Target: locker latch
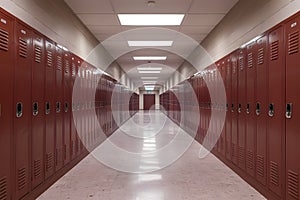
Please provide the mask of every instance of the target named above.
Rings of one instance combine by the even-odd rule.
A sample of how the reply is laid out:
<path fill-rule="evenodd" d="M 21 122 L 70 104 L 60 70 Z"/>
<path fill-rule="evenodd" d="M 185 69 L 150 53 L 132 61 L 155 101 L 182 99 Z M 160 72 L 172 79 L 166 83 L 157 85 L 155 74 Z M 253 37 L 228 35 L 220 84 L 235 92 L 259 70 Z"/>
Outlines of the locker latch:
<path fill-rule="evenodd" d="M 241 113 L 242 111 L 242 109 L 241 106 L 242 108 L 241 104 L 238 104 L 238 113 Z"/>
<path fill-rule="evenodd" d="M 67 114 L 69 107 L 68 102 L 65 102 L 65 111 Z"/>
<path fill-rule="evenodd" d="M 226 103 L 226 112 L 227 112 L 229 107 L 228 103 Z"/>
<path fill-rule="evenodd" d="M 286 106 L 286 117 L 287 119 L 291 119 L 292 117 L 292 103 L 287 103 Z"/>
<path fill-rule="evenodd" d="M 232 104 L 231 107 L 231 112 L 234 112 L 234 104 Z"/>
<path fill-rule="evenodd" d="M 37 116 L 38 114 L 38 104 L 39 103 L 35 102 L 33 104 L 33 116 Z"/>
<path fill-rule="evenodd" d="M 56 113 L 60 113 L 61 109 L 61 103 L 60 102 L 56 102 Z"/>
<path fill-rule="evenodd" d="M 269 105 L 269 110 L 268 115 L 271 117 L 275 116 L 274 115 L 274 104 L 272 103 L 270 104 Z"/>
<path fill-rule="evenodd" d="M 249 114 L 250 114 L 250 105 L 251 104 L 247 103 L 246 113 Z"/>
<path fill-rule="evenodd" d="M 18 118 L 22 117 L 23 113 L 23 104 L 20 102 L 19 101 L 16 105 L 16 117 Z"/>
<path fill-rule="evenodd" d="M 257 103 L 256 106 L 256 115 L 260 115 L 260 103 Z"/>
<path fill-rule="evenodd" d="M 49 115 L 50 113 L 50 103 L 48 102 L 47 101 L 45 107 L 46 107 L 45 111 L 46 115 Z"/>

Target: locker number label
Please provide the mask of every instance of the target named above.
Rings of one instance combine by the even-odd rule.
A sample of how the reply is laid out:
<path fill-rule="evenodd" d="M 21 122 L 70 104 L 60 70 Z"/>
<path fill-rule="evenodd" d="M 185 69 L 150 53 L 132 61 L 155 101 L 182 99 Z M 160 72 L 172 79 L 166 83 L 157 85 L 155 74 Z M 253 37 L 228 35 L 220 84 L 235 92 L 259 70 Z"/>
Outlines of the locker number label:
<path fill-rule="evenodd" d="M 291 24 L 291 28 L 293 28 L 297 26 L 297 22 L 295 22 Z"/>

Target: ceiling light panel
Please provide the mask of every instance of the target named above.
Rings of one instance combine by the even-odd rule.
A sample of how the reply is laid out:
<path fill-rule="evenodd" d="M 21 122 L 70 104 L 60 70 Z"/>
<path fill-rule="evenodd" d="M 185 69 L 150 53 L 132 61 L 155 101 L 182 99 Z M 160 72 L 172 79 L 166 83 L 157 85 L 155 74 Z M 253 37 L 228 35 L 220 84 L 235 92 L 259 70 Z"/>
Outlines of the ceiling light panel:
<path fill-rule="evenodd" d="M 161 72 L 162 71 L 139 71 L 139 73 L 144 74 L 157 74 Z"/>
<path fill-rule="evenodd" d="M 173 41 L 128 41 L 128 46 L 133 47 L 169 47 L 173 45 Z"/>
<path fill-rule="evenodd" d="M 172 26 L 181 25 L 182 21 L 184 17 L 184 14 L 118 14 L 119 22 L 120 20 L 121 25 L 132 26 Z"/>
<path fill-rule="evenodd" d="M 141 79 L 145 79 L 154 80 L 158 79 L 158 77 L 141 77 Z"/>
<path fill-rule="evenodd" d="M 154 70 L 155 71 L 162 70 L 162 68 L 160 67 L 138 67 L 137 70 Z"/>
<path fill-rule="evenodd" d="M 135 60 L 144 61 L 147 60 L 145 61 L 150 60 L 165 60 L 168 58 L 165 56 L 134 56 L 133 59 Z"/>

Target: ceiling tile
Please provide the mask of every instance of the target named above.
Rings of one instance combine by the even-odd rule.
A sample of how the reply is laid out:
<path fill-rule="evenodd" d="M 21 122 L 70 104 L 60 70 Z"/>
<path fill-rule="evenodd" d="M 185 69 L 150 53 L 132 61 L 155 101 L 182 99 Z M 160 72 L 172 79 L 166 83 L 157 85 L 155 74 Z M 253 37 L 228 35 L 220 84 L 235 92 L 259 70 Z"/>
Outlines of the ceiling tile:
<path fill-rule="evenodd" d="M 95 25 L 104 25 L 111 26 L 120 25 L 120 24 L 116 15 L 110 14 L 79 14 L 78 16 L 86 26 Z"/>
<path fill-rule="evenodd" d="M 198 0 L 194 0 L 190 9 L 188 13 L 220 13 L 225 14 L 239 1 L 237 0 Z"/>
<path fill-rule="evenodd" d="M 65 0 L 65 1 L 69 6 L 76 14 L 83 13 L 114 13 L 113 9 L 109 0 L 85 0 L 87 1 L 79 0 Z"/>
<path fill-rule="evenodd" d="M 133 13 L 131 14 L 138 13 L 186 13 L 188 10 L 191 4 L 192 0 L 162 0 L 156 1 L 156 2 L 155 6 L 151 7 L 148 6 L 147 1 L 143 0 L 126 0 L 128 1 L 120 0 L 111 0 L 114 9 L 116 13 Z"/>
<path fill-rule="evenodd" d="M 109 33 L 113 35 L 114 34 L 121 32 L 122 30 L 120 26 L 87 26 L 89 30 L 95 34 L 107 34 Z"/>
<path fill-rule="evenodd" d="M 214 27 L 215 26 L 181 26 L 180 31 L 186 34 L 206 34 L 210 32 Z"/>
<path fill-rule="evenodd" d="M 213 26 L 218 24 L 225 15 L 223 14 L 188 14 L 185 18 L 182 25 L 185 26 Z"/>

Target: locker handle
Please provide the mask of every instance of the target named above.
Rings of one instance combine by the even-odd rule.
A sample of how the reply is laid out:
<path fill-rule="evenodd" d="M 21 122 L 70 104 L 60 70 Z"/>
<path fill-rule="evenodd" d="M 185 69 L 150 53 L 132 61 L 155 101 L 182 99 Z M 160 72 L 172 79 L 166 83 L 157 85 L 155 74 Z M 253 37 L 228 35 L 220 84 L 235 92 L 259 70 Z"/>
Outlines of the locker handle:
<path fill-rule="evenodd" d="M 56 102 L 56 113 L 60 113 L 61 109 L 61 103 L 60 102 Z"/>
<path fill-rule="evenodd" d="M 33 104 L 33 116 L 37 116 L 38 114 L 38 104 L 39 103 L 35 102 Z"/>
<path fill-rule="evenodd" d="M 228 103 L 226 103 L 226 113 L 228 111 L 228 107 L 229 107 Z"/>
<path fill-rule="evenodd" d="M 65 111 L 67 114 L 69 107 L 68 102 L 65 102 Z"/>
<path fill-rule="evenodd" d="M 48 102 L 46 102 L 46 107 L 45 111 L 46 115 L 49 115 L 50 113 L 50 103 Z"/>
<path fill-rule="evenodd" d="M 231 107 L 231 112 L 234 112 L 234 104 L 232 104 Z"/>
<path fill-rule="evenodd" d="M 18 118 L 22 117 L 23 113 L 23 104 L 20 102 L 19 101 L 16 105 L 16 117 Z"/>
<path fill-rule="evenodd" d="M 269 105 L 269 110 L 268 115 L 271 117 L 275 116 L 274 115 L 274 104 L 272 103 L 270 104 Z"/>
<path fill-rule="evenodd" d="M 242 108 L 241 104 L 238 104 L 238 113 L 241 113 L 242 111 L 242 109 L 241 106 Z"/>
<path fill-rule="evenodd" d="M 291 119 L 292 117 L 292 103 L 287 103 L 286 106 L 286 117 L 287 119 Z"/>
<path fill-rule="evenodd" d="M 257 116 L 260 115 L 260 103 L 257 103 L 256 106 L 256 114 Z"/>
<path fill-rule="evenodd" d="M 246 113 L 249 114 L 250 114 L 250 105 L 251 104 L 247 103 Z"/>

